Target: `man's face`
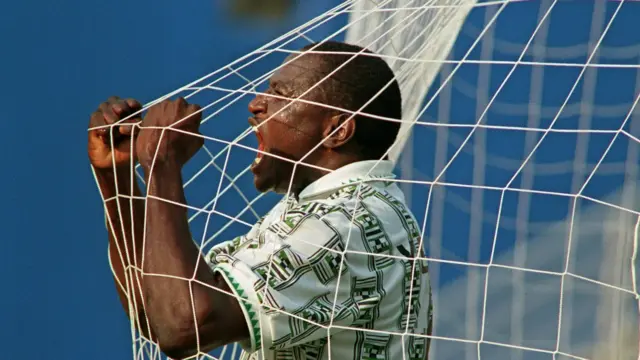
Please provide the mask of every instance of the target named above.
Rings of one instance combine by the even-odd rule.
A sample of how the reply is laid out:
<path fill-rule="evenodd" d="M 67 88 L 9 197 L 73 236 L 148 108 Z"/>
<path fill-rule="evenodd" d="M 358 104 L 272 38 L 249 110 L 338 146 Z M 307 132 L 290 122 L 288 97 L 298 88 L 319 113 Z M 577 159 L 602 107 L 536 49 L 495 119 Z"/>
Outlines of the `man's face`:
<path fill-rule="evenodd" d="M 322 102 L 321 89 L 314 89 L 308 92 L 318 77 L 314 70 L 321 65 L 317 57 L 308 55 L 300 57 L 278 70 L 270 79 L 269 87 L 265 93 L 257 96 L 249 103 L 249 110 L 253 115 L 249 121 L 257 130 L 259 150 L 268 154 L 258 154 L 251 168 L 254 175 L 254 183 L 259 192 L 273 190 L 279 193 L 300 191 L 306 184 L 305 173 L 311 171 L 303 163 L 316 165 L 324 150 L 321 146 L 313 151 L 310 151 L 323 140 L 323 124 L 328 114 L 327 110 L 319 106 L 293 100 L 299 97 L 308 101 Z M 289 186 L 294 172 L 294 163 L 268 155 L 270 154 L 295 161 L 304 160 L 296 167 L 291 190 Z"/>

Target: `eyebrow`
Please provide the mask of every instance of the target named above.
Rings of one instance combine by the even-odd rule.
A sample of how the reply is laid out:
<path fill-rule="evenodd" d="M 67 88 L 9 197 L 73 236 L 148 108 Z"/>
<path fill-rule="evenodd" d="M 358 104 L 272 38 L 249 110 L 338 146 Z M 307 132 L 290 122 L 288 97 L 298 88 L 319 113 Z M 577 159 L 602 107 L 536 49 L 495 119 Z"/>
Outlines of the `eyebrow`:
<path fill-rule="evenodd" d="M 270 80 L 269 82 L 269 86 L 274 88 L 278 88 L 282 87 L 282 83 L 280 81 L 276 80 Z"/>
<path fill-rule="evenodd" d="M 269 82 L 269 86 L 275 89 L 277 89 L 285 93 L 290 93 L 292 92 L 290 87 L 289 87 L 284 83 L 280 81 L 276 80 L 270 80 Z"/>

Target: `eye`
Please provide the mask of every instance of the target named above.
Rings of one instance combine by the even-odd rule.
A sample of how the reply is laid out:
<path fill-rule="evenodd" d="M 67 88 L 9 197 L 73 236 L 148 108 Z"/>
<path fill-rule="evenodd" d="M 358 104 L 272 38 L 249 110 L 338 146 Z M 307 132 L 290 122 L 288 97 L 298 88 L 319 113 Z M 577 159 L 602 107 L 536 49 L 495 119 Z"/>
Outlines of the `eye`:
<path fill-rule="evenodd" d="M 271 87 L 269 87 L 264 93 L 266 94 L 280 96 L 284 96 L 280 91 Z M 278 98 L 273 98 L 276 99 Z"/>
<path fill-rule="evenodd" d="M 281 90 L 277 88 L 275 90 L 274 88 L 275 94 L 276 94 L 283 97 L 288 97 L 286 93 Z"/>

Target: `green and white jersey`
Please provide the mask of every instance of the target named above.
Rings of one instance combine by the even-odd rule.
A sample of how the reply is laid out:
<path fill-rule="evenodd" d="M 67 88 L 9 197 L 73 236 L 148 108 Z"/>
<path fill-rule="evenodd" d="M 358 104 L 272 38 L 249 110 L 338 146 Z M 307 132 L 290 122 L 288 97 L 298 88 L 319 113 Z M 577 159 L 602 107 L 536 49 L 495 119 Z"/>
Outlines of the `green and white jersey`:
<path fill-rule="evenodd" d="M 298 199 L 286 198 L 278 204 L 245 235 L 216 246 L 206 255 L 211 267 L 223 276 L 240 301 L 250 333 L 250 339 L 242 344 L 244 351 L 241 359 L 254 360 L 390 359 L 423 360 L 427 358 L 432 311 L 429 280 L 425 261 L 412 261 L 413 257 L 419 256 L 420 233 L 418 224 L 405 205 L 403 194 L 395 183 L 391 182 L 393 166 L 391 162 L 363 161 L 345 166 L 321 178 L 303 190 Z"/>

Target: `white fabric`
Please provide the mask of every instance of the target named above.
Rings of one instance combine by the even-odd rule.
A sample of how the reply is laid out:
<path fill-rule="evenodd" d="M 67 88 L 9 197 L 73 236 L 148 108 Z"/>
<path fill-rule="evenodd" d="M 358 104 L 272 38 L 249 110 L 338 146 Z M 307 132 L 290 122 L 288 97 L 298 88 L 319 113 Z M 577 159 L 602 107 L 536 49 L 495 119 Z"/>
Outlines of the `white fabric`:
<path fill-rule="evenodd" d="M 420 239 L 418 225 L 404 204 L 403 195 L 395 183 L 388 181 L 393 178 L 391 162 L 365 161 L 351 164 L 321 178 L 302 191 L 298 201 L 291 198 L 282 201 L 247 234 L 214 247 L 206 257 L 212 268 L 224 276 L 230 287 L 239 298 L 251 335 L 249 340 L 242 344 L 244 350 L 243 359 L 298 359 L 313 360 L 330 359 L 425 359 L 428 346 L 427 332 L 431 321 L 431 302 L 426 262 L 408 259 L 417 255 Z"/>

